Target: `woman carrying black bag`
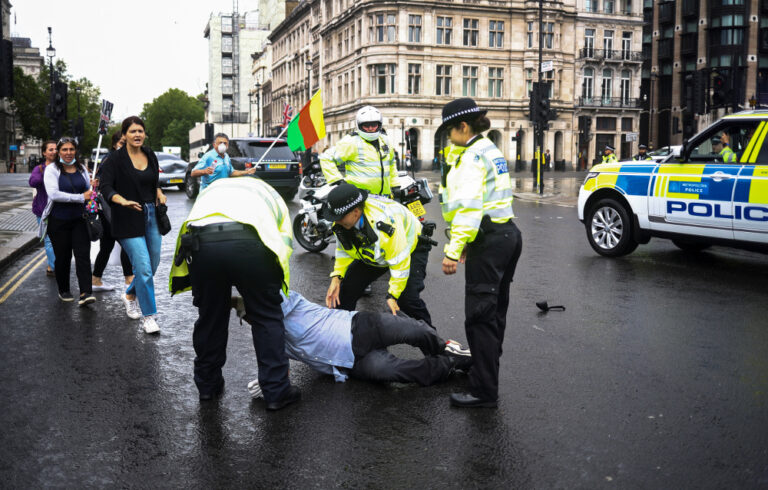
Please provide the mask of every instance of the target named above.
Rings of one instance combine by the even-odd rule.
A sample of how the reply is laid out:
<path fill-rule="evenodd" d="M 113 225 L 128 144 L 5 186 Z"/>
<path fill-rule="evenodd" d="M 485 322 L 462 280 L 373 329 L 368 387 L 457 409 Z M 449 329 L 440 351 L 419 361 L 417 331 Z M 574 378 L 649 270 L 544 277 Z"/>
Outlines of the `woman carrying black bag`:
<path fill-rule="evenodd" d="M 85 166 L 76 159 L 77 144 L 73 138 L 62 137 L 57 144 L 58 160 L 46 168 L 44 175 L 45 188 L 48 195 L 48 201 L 41 217 L 47 224 L 47 232 L 53 246 L 55 257 L 55 274 L 57 282 L 59 299 L 64 302 L 75 301 L 70 291 L 70 265 L 73 254 L 75 258 L 76 273 L 80 292 L 79 305 L 83 306 L 95 302 L 91 288 L 90 240 L 86 222 L 84 218 L 85 203 L 95 195 L 90 188 L 89 174 Z"/>
<path fill-rule="evenodd" d="M 93 265 L 92 286 L 94 292 L 111 291 L 116 288 L 102 281 L 103 274 L 116 241 L 112 235 L 110 219 L 111 215 L 109 205 L 101 196 L 98 198 L 100 210 L 99 215 L 102 221 L 103 231 L 99 246 L 99 251 Z M 110 156 L 123 145 L 123 140 L 121 132 L 117 130 L 112 137 L 112 149 L 108 155 L 107 154 L 98 166 L 96 178 L 94 180 L 94 189 L 98 188 L 100 178 L 104 167 L 109 161 Z M 129 286 L 133 279 L 133 272 L 131 263 L 126 251 L 121 248 L 120 257 L 121 264 L 125 281 L 125 289 Z"/>

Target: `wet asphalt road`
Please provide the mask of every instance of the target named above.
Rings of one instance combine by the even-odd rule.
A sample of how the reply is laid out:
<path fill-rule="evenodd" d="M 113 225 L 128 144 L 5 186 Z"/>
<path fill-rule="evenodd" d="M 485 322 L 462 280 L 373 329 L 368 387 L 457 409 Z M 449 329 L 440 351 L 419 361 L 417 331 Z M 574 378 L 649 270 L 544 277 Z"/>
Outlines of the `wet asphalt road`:
<path fill-rule="evenodd" d="M 464 387 L 461 375 L 439 386 L 379 385 L 351 380 L 343 385 L 292 361 L 291 380 L 303 390 L 302 403 L 267 414 L 261 401 L 251 401 L 245 385 L 257 375 L 250 330 L 231 319 L 225 395 L 218 403 L 200 406 L 192 379 L 191 331 L 196 315 L 189 293 L 170 298 L 166 287 L 176 229 L 192 205 L 181 192 L 169 191 L 169 210 L 175 231 L 164 240 L 162 262 L 156 278 L 161 336 L 147 336 L 126 316 L 118 293 L 99 293 L 100 302 L 84 309 L 57 301 L 54 281 L 40 267 L 0 308 L 0 377 L 0 480 L 6 488 L 54 486 L 76 487 L 441 488 L 768 488 L 768 321 L 764 312 L 768 287 L 768 257 L 719 247 L 697 255 L 679 251 L 669 241 L 655 240 L 624 259 L 605 259 L 591 252 L 574 208 L 515 201 L 518 222 L 525 244 L 514 281 L 502 367 L 499 410 L 460 410 L 449 408 L 447 395 Z M 431 254 L 425 298 L 441 336 L 464 341 L 462 274 L 448 278 L 439 271 L 441 255 Z M 323 299 L 331 265 L 331 248 L 319 255 L 297 250 L 292 259 L 292 288 L 318 303 Z M 386 281 L 379 281 L 360 309 L 382 310 Z M 40 250 L 34 250 L 0 274 L 2 286 Z M 539 313 L 533 302 L 544 299 L 567 306 L 566 312 Z M 109 265 L 104 279 L 120 284 L 119 265 Z M 396 353 L 417 357 L 415 349 L 401 347 Z M 427 206 L 431 218 L 440 218 L 438 205 Z"/>

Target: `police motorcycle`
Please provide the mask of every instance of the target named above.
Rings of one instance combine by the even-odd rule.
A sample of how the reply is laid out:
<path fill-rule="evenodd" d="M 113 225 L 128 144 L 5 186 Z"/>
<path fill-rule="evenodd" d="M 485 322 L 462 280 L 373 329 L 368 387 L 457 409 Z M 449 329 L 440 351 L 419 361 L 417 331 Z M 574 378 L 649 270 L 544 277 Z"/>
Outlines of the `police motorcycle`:
<path fill-rule="evenodd" d="M 305 249 L 310 252 L 319 252 L 325 249 L 334 238 L 332 228 L 334 223 L 325 216 L 325 205 L 328 195 L 335 185 L 327 184 L 323 181 L 323 185 L 316 188 L 307 188 L 303 196 L 301 188 L 299 192 L 301 208 L 295 217 L 293 223 L 293 230 L 296 241 Z M 424 206 L 432 200 L 433 196 L 426 178 L 415 179 L 406 172 L 402 171 L 397 174 L 402 187 L 394 196 L 394 200 L 406 206 L 423 224 L 426 213 Z"/>
<path fill-rule="evenodd" d="M 308 167 L 303 169 L 303 175 L 299 185 L 298 195 L 299 199 L 304 199 L 310 190 L 315 190 L 323 187 L 326 183 L 318 158 L 314 154 Z"/>

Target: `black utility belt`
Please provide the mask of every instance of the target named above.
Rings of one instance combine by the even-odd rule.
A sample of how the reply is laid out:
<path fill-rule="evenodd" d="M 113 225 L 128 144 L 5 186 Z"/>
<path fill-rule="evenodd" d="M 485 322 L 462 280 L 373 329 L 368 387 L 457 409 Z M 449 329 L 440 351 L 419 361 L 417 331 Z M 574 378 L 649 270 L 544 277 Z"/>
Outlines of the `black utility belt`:
<path fill-rule="evenodd" d="M 200 227 L 190 226 L 188 228 L 190 234 L 201 242 L 213 242 L 243 239 L 249 239 L 254 237 L 258 237 L 258 234 L 252 226 L 235 222 L 227 222 L 225 223 L 214 223 Z"/>

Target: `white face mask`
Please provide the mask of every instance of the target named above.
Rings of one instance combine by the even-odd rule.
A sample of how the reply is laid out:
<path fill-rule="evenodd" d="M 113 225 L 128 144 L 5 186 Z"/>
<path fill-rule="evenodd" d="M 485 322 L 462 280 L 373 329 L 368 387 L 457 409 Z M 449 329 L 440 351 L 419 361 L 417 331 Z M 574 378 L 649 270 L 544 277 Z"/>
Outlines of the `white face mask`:
<path fill-rule="evenodd" d="M 227 148 L 227 147 L 224 143 L 220 143 L 217 148 L 217 152 L 220 154 L 224 154 L 226 152 Z"/>
<path fill-rule="evenodd" d="M 75 159 L 71 159 L 73 160 L 71 162 L 67 162 L 65 161 L 61 158 L 59 158 L 60 163 L 64 164 L 62 165 L 70 166 L 74 164 L 75 163 Z"/>

